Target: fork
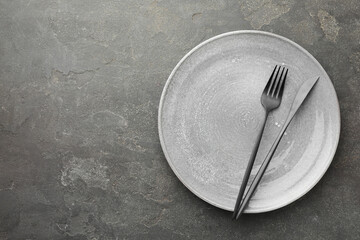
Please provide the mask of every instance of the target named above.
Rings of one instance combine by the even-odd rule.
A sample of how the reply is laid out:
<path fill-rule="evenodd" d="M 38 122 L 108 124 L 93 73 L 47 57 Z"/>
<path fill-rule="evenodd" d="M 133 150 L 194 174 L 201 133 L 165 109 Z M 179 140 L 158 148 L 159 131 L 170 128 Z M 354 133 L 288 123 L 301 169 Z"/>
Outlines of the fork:
<path fill-rule="evenodd" d="M 284 89 L 286 77 L 288 72 L 287 68 L 276 65 L 265 87 L 261 96 L 261 103 L 265 111 L 265 119 L 260 132 L 258 135 L 252 152 L 245 172 L 239 192 L 235 206 L 232 218 L 235 219 L 237 215 L 238 210 L 246 188 L 253 165 L 255 161 L 258 150 L 263 133 L 269 113 L 280 106 Z"/>

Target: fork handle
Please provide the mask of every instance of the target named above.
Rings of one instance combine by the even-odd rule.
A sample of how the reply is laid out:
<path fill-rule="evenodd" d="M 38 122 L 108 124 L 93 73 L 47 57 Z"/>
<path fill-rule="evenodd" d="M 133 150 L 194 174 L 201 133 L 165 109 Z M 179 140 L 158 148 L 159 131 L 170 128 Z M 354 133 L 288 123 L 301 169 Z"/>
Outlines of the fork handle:
<path fill-rule="evenodd" d="M 262 178 L 265 172 L 268 165 L 269 165 L 270 161 L 273 156 L 278 145 L 292 118 L 287 118 L 283 127 L 279 133 L 265 159 L 257 173 L 246 194 L 238 212 L 237 213 L 236 219 L 240 218 L 239 217 L 243 212 L 249 202 L 250 199 L 254 193 Z"/>
<path fill-rule="evenodd" d="M 242 182 L 238 195 L 233 214 L 232 219 L 235 219 L 237 215 L 239 207 L 245 191 L 248 182 L 256 157 L 261 140 L 263 134 L 267 119 L 268 115 L 268 111 L 266 111 L 265 115 L 265 119 L 262 126 L 261 130 L 258 135 L 249 160 Z"/>

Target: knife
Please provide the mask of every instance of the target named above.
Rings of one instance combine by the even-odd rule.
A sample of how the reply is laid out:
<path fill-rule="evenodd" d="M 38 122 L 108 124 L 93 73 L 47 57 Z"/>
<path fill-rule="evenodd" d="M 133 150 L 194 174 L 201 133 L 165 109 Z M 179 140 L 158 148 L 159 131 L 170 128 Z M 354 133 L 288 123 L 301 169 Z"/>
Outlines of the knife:
<path fill-rule="evenodd" d="M 303 102 L 306 98 L 313 87 L 317 82 L 319 78 L 310 79 L 304 82 L 300 87 L 295 97 L 289 112 L 288 116 L 282 128 L 265 158 L 262 164 L 248 190 L 240 206 L 240 208 L 236 216 L 236 220 L 242 214 L 248 203 L 250 199 L 254 193 L 261 180 L 261 179 L 265 172 L 267 167 L 269 164 L 282 137 L 288 126 Z"/>

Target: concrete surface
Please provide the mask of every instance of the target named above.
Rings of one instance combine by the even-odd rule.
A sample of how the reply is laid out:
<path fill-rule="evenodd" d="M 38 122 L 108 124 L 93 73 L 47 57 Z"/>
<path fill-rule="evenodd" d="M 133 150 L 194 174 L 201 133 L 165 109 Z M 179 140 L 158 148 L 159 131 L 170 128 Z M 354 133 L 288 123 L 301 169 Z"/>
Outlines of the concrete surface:
<path fill-rule="evenodd" d="M 356 0 L 303 0 L 186 1 L 54 0 L 0 0 L 0 239 L 360 239 L 360 137 L 358 133 L 360 129 L 360 2 Z M 170 72 L 183 55 L 203 40 L 225 32 L 243 29 L 259 29 L 283 35 L 302 45 L 319 60 L 333 81 L 339 97 L 342 120 L 342 133 L 337 153 L 331 167 L 318 185 L 309 193 L 291 205 L 273 212 L 246 216 L 240 221 L 231 221 L 231 213 L 215 208 L 196 197 L 181 184 L 172 172 L 161 151 L 157 130 L 157 110 L 161 91 Z"/>

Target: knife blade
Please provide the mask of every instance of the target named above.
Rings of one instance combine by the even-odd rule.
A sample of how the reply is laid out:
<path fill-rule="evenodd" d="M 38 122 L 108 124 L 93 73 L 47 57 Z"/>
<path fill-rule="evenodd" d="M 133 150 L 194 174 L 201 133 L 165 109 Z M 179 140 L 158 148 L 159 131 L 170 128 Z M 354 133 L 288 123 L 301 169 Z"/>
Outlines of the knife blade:
<path fill-rule="evenodd" d="M 267 167 L 268 166 L 283 135 L 296 113 L 314 86 L 317 82 L 319 78 L 317 78 L 309 79 L 302 84 L 299 89 L 295 97 L 291 107 L 287 118 L 282 128 L 265 158 L 262 164 L 248 190 L 240 206 L 240 208 L 236 216 L 237 220 L 243 212 L 261 180 L 261 179 L 265 172 Z"/>

